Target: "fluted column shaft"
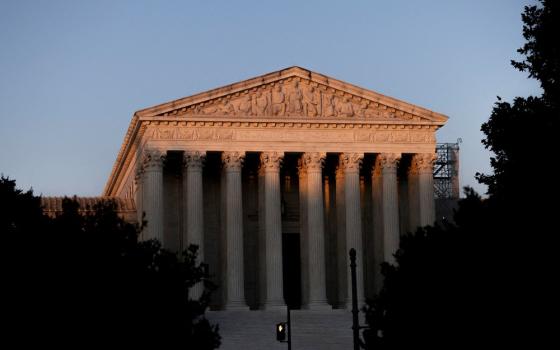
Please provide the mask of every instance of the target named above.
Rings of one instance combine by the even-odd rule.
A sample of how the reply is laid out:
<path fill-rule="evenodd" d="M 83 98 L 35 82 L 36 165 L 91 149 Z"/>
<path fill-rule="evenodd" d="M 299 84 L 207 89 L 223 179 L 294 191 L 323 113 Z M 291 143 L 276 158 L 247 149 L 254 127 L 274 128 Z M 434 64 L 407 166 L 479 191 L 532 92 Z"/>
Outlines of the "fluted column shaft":
<path fill-rule="evenodd" d="M 345 199 L 345 193 L 344 189 L 345 185 L 344 169 L 342 167 L 338 166 L 336 170 L 335 179 L 335 186 L 336 192 L 335 196 L 336 204 L 337 240 L 337 264 L 338 282 L 337 286 L 338 294 L 337 296 L 338 308 L 347 308 L 346 302 L 348 298 L 347 293 L 348 292 L 347 287 L 348 283 L 347 272 L 349 263 L 348 254 L 349 249 L 346 249 L 346 222 Z"/>
<path fill-rule="evenodd" d="M 408 169 L 407 175 L 408 193 L 408 216 L 409 222 L 408 231 L 414 233 L 420 224 L 419 211 L 420 204 L 419 203 L 418 180 L 419 180 L 417 167 L 414 161 L 412 161 Z"/>
<path fill-rule="evenodd" d="M 301 157 L 306 170 L 307 176 L 307 211 L 308 233 L 308 248 L 309 270 L 308 274 L 309 280 L 309 292 L 308 305 L 305 306 L 311 309 L 318 309 L 329 308 L 326 296 L 325 253 L 325 244 L 324 215 L 323 194 L 322 169 L 326 154 L 316 152 L 312 153 L 306 153 Z"/>
<path fill-rule="evenodd" d="M 364 283 L 363 268 L 364 264 L 363 255 L 362 228 L 360 194 L 360 182 L 359 173 L 363 158 L 363 154 L 357 153 L 345 153 L 340 155 L 339 161 L 339 165 L 344 171 L 344 180 L 345 186 L 344 190 L 345 196 L 346 230 L 346 249 L 349 250 L 353 247 L 356 251 L 356 280 L 358 305 L 361 307 L 365 301 L 364 298 Z M 352 307 L 351 299 L 352 294 L 351 289 L 352 285 L 350 268 L 348 263 L 347 272 L 347 296 L 346 307 Z"/>
<path fill-rule="evenodd" d="M 183 159 L 183 203 L 185 221 L 183 225 L 183 250 L 192 244 L 198 246 L 197 264 L 204 261 L 204 247 L 203 224 L 203 188 L 202 175 L 205 152 L 193 151 L 185 151 Z M 197 299 L 201 296 L 203 289 L 203 283 L 200 282 L 191 288 L 189 292 L 189 297 L 193 299 Z"/>
<path fill-rule="evenodd" d="M 137 215 L 137 222 L 140 226 L 142 223 L 144 210 L 143 209 L 143 187 L 142 189 L 143 181 L 143 168 L 140 163 L 137 169 L 135 175 L 135 186 L 136 184 L 135 200 Z"/>
<path fill-rule="evenodd" d="M 146 150 L 143 154 L 142 162 L 143 174 L 142 189 L 143 187 L 143 208 L 147 225 L 144 229 L 143 238 L 147 240 L 152 239 L 157 239 L 165 249 L 165 243 L 163 237 L 163 163 L 166 155 L 162 152 L 157 150 Z"/>
<path fill-rule="evenodd" d="M 265 260 L 266 268 L 266 299 L 264 307 L 267 309 L 285 308 L 285 304 L 283 294 L 283 275 L 282 252 L 282 232 L 281 209 L 280 186 L 280 168 L 283 154 L 278 152 L 262 152 L 260 158 L 260 165 L 263 169 L 264 173 L 264 183 L 265 229 L 265 252 L 266 256 Z"/>
<path fill-rule="evenodd" d="M 242 207 L 243 209 L 242 194 L 241 170 L 244 157 L 244 152 L 224 152 L 222 155 L 222 161 L 225 172 L 226 208 L 225 222 L 226 246 L 226 309 L 248 309 L 245 299 L 244 288 L 244 248 Z"/>
<path fill-rule="evenodd" d="M 383 260 L 390 263 L 394 263 L 394 254 L 399 247 L 400 234 L 399 225 L 398 191 L 397 178 L 397 168 L 400 158 L 400 154 L 380 154 L 377 157 L 375 166 L 380 168 L 382 176 L 382 211 L 383 221 L 382 225 L 383 229 Z"/>
<path fill-rule="evenodd" d="M 379 293 L 383 285 L 382 281 L 383 277 L 381 273 L 381 265 L 384 260 L 384 240 L 383 217 L 383 176 L 381 167 L 374 165 L 372 172 L 372 192 L 373 214 L 373 255 L 372 259 L 373 263 L 372 270 L 373 268 L 373 285 L 375 293 Z"/>
<path fill-rule="evenodd" d="M 302 286 L 301 291 L 301 301 L 303 306 L 307 307 L 309 299 L 309 277 L 308 234 L 308 224 L 307 217 L 308 213 L 307 206 L 307 174 L 305 166 L 302 159 L 298 159 L 299 199 L 300 232 L 300 245 L 301 273 Z"/>
<path fill-rule="evenodd" d="M 429 153 L 417 154 L 413 156 L 413 161 L 418 171 L 418 191 L 419 213 L 419 224 L 422 226 L 433 225 L 435 220 L 435 202 L 434 195 L 433 172 L 433 166 L 436 158 L 435 154 Z"/>

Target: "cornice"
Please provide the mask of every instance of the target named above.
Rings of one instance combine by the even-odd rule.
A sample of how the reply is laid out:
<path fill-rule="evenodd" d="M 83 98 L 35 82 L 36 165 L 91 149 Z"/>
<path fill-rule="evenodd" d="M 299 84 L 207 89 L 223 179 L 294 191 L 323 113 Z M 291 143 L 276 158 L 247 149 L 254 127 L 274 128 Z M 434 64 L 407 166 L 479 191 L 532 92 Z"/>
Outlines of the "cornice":
<path fill-rule="evenodd" d="M 293 78 L 297 78 L 306 79 L 329 88 L 343 91 L 347 93 L 366 100 L 381 104 L 385 106 L 436 122 L 443 124 L 448 120 L 447 116 L 413 104 L 394 98 L 321 74 L 299 67 L 295 66 L 217 88 L 147 108 L 135 112 L 134 116 L 145 117 L 162 116 L 180 114 L 187 111 L 187 107 L 215 99 L 221 98 L 230 95 L 238 96 L 245 91 L 254 91 L 262 85 L 273 84 L 279 81 L 288 81 Z"/>
<path fill-rule="evenodd" d="M 436 131 L 441 125 L 424 121 L 373 120 L 365 118 L 343 119 L 329 119 L 317 118 L 318 119 L 284 117 L 285 118 L 255 117 L 238 117 L 232 118 L 222 117 L 194 116 L 187 119 L 183 118 L 171 117 L 143 118 L 139 120 L 143 126 L 209 126 L 232 127 L 253 127 L 258 128 L 262 127 L 269 128 L 281 127 L 296 128 L 352 128 L 375 129 L 420 129 Z"/>

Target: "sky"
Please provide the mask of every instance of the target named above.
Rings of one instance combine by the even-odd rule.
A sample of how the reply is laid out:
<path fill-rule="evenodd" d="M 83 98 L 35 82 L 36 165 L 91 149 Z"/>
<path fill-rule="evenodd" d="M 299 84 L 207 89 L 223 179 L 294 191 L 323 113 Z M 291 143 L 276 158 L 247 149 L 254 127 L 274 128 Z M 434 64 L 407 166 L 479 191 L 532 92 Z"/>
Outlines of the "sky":
<path fill-rule="evenodd" d="M 525 5 L 533 5 L 534 1 L 509 0 L 341 1 L 138 1 L 55 1 L 0 0 L 0 173 L 16 180 L 19 187 L 47 196 L 75 195 L 84 196 L 101 195 L 133 114 L 137 110 L 295 65 L 445 114 L 450 121 L 436 133 L 438 142 L 455 142 L 461 137 L 460 166 L 461 186 L 470 185 L 482 194 L 487 190 L 474 179 L 475 172 L 490 173 L 489 154 L 481 143 L 480 125 L 489 117 L 497 95 L 509 102 L 515 97 L 540 94 L 538 84 L 510 66 L 510 59 L 521 59 L 515 51 L 523 45 L 521 14 Z"/>

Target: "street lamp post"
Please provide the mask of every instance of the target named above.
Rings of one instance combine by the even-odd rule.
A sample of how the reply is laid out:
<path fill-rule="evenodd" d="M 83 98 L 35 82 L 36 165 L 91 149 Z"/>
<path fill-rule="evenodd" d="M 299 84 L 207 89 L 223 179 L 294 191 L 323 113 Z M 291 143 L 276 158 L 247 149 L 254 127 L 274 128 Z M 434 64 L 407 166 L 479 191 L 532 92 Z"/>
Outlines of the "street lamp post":
<path fill-rule="evenodd" d="M 291 312 L 289 305 L 287 307 L 287 322 L 282 322 L 277 324 L 276 327 L 276 337 L 279 342 L 284 342 L 288 344 L 288 350 L 291 350 L 291 315 L 290 310 Z M 286 332 L 287 334 L 287 341 L 286 338 Z"/>

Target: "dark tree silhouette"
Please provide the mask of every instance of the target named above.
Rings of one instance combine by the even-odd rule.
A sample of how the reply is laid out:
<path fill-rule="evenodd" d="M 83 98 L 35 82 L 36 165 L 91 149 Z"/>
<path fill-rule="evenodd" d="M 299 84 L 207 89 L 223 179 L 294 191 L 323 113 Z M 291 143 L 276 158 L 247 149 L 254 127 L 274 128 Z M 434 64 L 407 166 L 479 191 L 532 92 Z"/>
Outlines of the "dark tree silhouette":
<path fill-rule="evenodd" d="M 403 237 L 396 259 L 396 265 L 383 264 L 384 285 L 380 293 L 365 308 L 367 321 L 371 328 L 364 332 L 364 341 L 373 349 L 397 349 L 407 347 L 453 348 L 467 346 L 529 346 L 536 349 L 556 332 L 547 320 L 554 316 L 553 306 L 557 293 L 554 276 L 558 276 L 558 254 L 553 239 L 556 231 L 559 194 L 555 167 L 557 131 L 559 127 L 560 41 L 557 36 L 560 29 L 559 2 L 543 0 L 539 5 L 526 7 L 522 16 L 524 37 L 528 41 L 518 52 L 525 57 L 521 62 L 512 61 L 513 66 L 539 80 L 543 91 L 542 96 L 518 97 L 511 103 L 498 99 L 488 121 L 481 126 L 486 138 L 481 142 L 495 154 L 491 159 L 493 174 L 477 174 L 478 180 L 488 186 L 488 198 L 483 200 L 469 188 L 455 215 L 456 225 L 419 229 L 415 234 Z"/>
<path fill-rule="evenodd" d="M 479 214 L 485 210 L 485 204 L 475 192 L 468 188 L 467 196 L 461 203 L 456 219 L 466 224 L 457 226 L 451 225 L 422 228 L 401 238 L 400 247 L 396 254 L 396 265 L 382 264 L 384 283 L 382 290 L 373 300 L 369 300 L 365 309 L 367 322 L 371 329 L 364 331 L 364 340 L 370 349 L 400 349 L 408 347 L 453 348 L 458 346 L 475 345 L 477 340 L 488 337 L 485 321 L 479 315 L 486 314 L 487 319 L 494 317 L 485 309 L 496 296 L 488 292 L 488 259 L 483 258 L 490 253 L 480 247 L 484 245 L 484 237 L 488 232 L 485 227 L 484 216 Z"/>
<path fill-rule="evenodd" d="M 164 250 L 157 241 L 137 241 L 139 228 L 127 223 L 117 215 L 115 202 L 110 201 L 98 203 L 90 214 L 78 213 L 79 205 L 74 199 L 63 200 L 63 213 L 53 219 L 43 216 L 39 197 L 34 197 L 32 191 L 24 192 L 16 188 L 15 181 L 1 177 L 0 182 L 0 224 L 2 247 L 3 324 L 8 325 L 6 334 L 21 347 L 36 342 L 46 345 L 82 347 L 88 345 L 112 346 L 119 345 L 128 347 L 149 345 L 193 349 L 216 349 L 220 343 L 217 327 L 212 325 L 204 318 L 213 286 L 207 280 L 207 270 L 204 265 L 196 263 L 197 246 L 192 246 L 180 255 Z M 199 301 L 187 298 L 187 289 L 198 282 L 206 283 L 205 291 Z"/>

